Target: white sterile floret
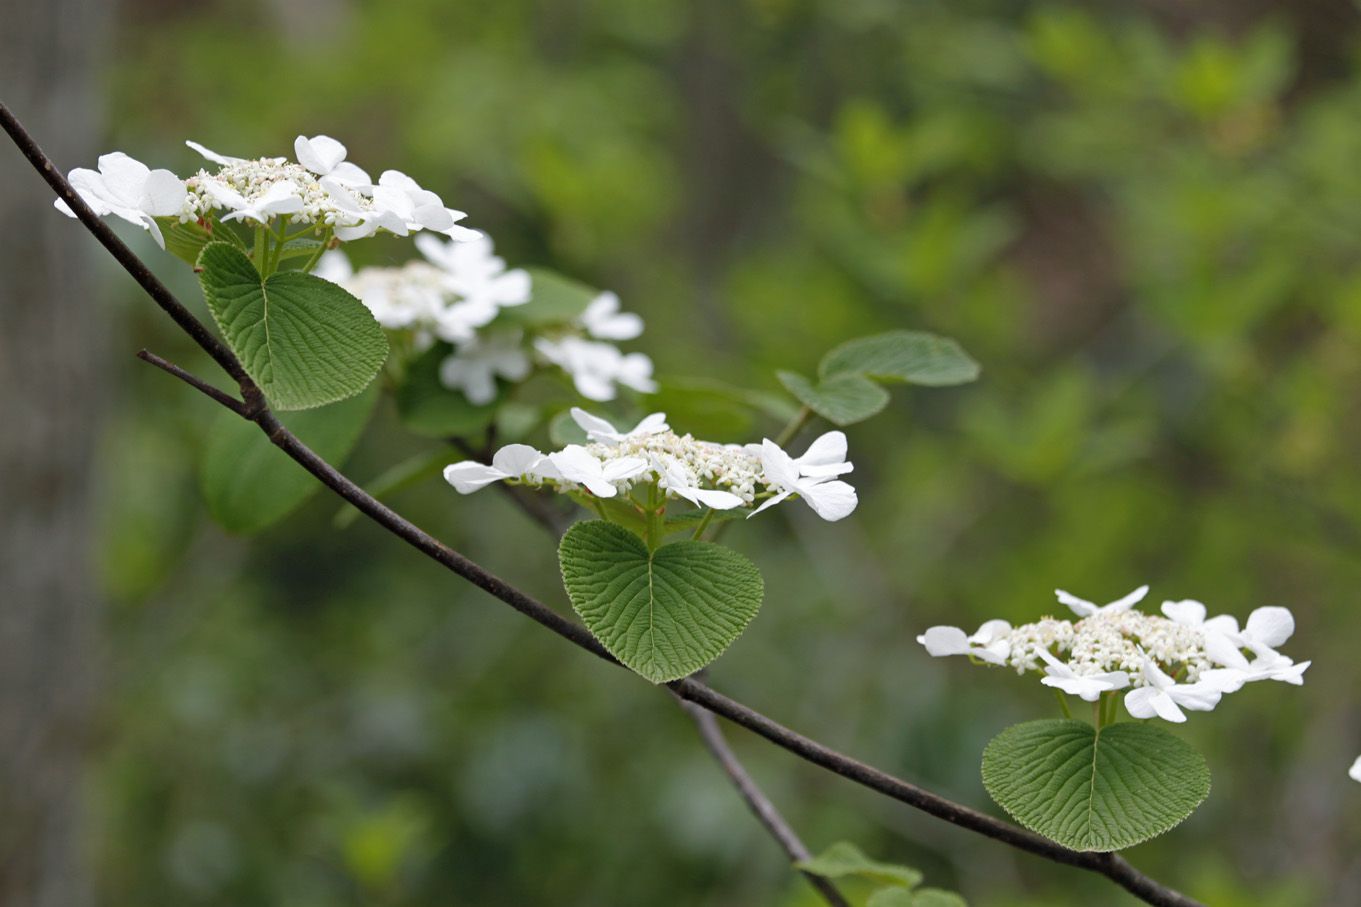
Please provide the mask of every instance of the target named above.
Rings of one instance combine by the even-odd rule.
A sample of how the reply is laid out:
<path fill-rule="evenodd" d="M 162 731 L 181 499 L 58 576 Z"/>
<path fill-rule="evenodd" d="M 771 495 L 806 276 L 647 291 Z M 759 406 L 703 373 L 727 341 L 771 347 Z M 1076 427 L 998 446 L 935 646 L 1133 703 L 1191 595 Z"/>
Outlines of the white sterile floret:
<path fill-rule="evenodd" d="M 1063 663 L 1043 649 L 1037 652 L 1046 664 L 1045 672 L 1046 676 L 1041 679 L 1041 683 L 1058 689 L 1089 702 L 1094 702 L 1100 698 L 1102 693 L 1125 688 L 1130 684 L 1129 674 L 1123 670 L 1090 674 L 1077 672 L 1072 665 Z"/>
<path fill-rule="evenodd" d="M 298 163 L 319 177 L 329 177 L 343 185 L 359 188 L 369 186 L 372 182 L 368 174 L 361 168 L 345 159 L 348 151 L 343 144 L 329 136 L 319 135 L 310 138 L 300 135 L 295 139 L 294 148 Z"/>
<path fill-rule="evenodd" d="M 580 445 L 569 445 L 562 450 L 549 455 L 549 459 L 565 482 L 583 486 L 597 497 L 610 498 L 619 493 L 621 484 L 643 473 L 648 467 L 648 461 L 639 457 L 622 457 L 614 459 L 602 460 Z"/>
<path fill-rule="evenodd" d="M 518 331 L 508 331 L 486 337 L 479 337 L 457 347 L 455 352 L 442 361 L 439 372 L 440 381 L 446 388 L 461 390 L 471 404 L 480 405 L 490 403 L 496 396 L 496 377 L 514 381 L 523 380 L 529 373 L 532 365 L 522 345 L 522 334 Z"/>
<path fill-rule="evenodd" d="M 1127 710 L 1135 718 L 1146 719 L 1156 716 L 1175 723 L 1182 723 L 1187 719 L 1181 708 L 1197 711 L 1210 711 L 1217 705 L 1225 691 L 1222 687 L 1211 681 L 1199 681 L 1188 684 L 1177 683 L 1169 676 L 1151 659 L 1145 658 L 1141 670 L 1142 685 L 1126 694 L 1124 702 Z"/>
<path fill-rule="evenodd" d="M 1185 721 L 1183 709 L 1209 711 L 1226 695 L 1255 680 L 1277 680 L 1299 686 L 1309 662 L 1297 664 L 1270 646 L 1282 644 L 1293 633 L 1294 619 L 1284 607 L 1255 610 L 1242 631 L 1233 617 L 1224 616 L 1207 619 L 1205 606 L 1192 600 L 1163 603 L 1164 616 L 1146 614 L 1131 608 L 1148 590 L 1143 587 L 1108 606 L 1098 606 L 1059 591 L 1060 601 L 1087 615 L 1076 622 L 1049 618 L 1011 628 L 999 620 L 983 625 L 996 627 L 987 642 L 978 634 L 971 638 L 955 627 L 933 627 L 917 639 L 931 655 L 969 654 L 989 663 L 1010 665 L 1020 674 L 1035 671 L 1045 674 L 1041 683 L 1094 702 L 1106 692 L 1132 687 L 1124 701 L 1133 717 Z M 988 657 L 980 648 L 1002 653 L 1002 658 Z"/>
<path fill-rule="evenodd" d="M 638 422 L 635 427 L 626 432 L 621 432 L 605 419 L 593 415 L 577 407 L 572 407 L 569 415 L 586 434 L 588 440 L 613 445 L 631 439 L 644 437 L 669 430 L 665 413 L 651 413 Z"/>
<path fill-rule="evenodd" d="M 698 479 L 688 466 L 678 458 L 667 456 L 653 457 L 652 466 L 658 477 L 658 486 L 669 494 L 689 501 L 697 506 L 723 510 L 733 509 L 744 505 L 743 499 L 730 492 L 714 489 L 706 489 L 701 487 Z"/>
<path fill-rule="evenodd" d="M 587 340 L 577 336 L 568 335 L 555 339 L 540 337 L 535 340 L 535 349 L 550 363 L 559 367 L 572 378 L 577 391 L 588 399 L 599 402 L 613 400 L 617 393 L 616 386 L 622 385 L 644 393 L 655 393 L 658 387 L 652 378 L 653 364 L 649 357 L 641 353 L 624 354 L 612 344 Z"/>
<path fill-rule="evenodd" d="M 545 463 L 546 455 L 527 445 L 513 444 L 503 447 L 494 454 L 491 465 L 467 461 L 447 466 L 443 473 L 445 479 L 461 494 L 469 494 L 497 481 L 508 479 L 521 479 L 536 475 L 536 471 Z"/>
<path fill-rule="evenodd" d="M 101 156 L 98 160 L 98 171 L 78 167 L 69 173 L 68 179 L 76 193 L 99 216 L 115 215 L 150 232 L 160 247 L 165 248 L 164 238 L 154 218 L 180 215 L 187 197 L 186 183 L 167 169 L 152 169 L 123 153 L 115 152 Z M 71 217 L 77 216 L 64 200 L 58 198 L 53 205 L 61 212 Z"/>
<path fill-rule="evenodd" d="M 1358 782 L 1361 782 L 1361 757 L 1358 757 L 1350 768 L 1348 773 L 1350 778 Z"/>
<path fill-rule="evenodd" d="M 303 201 L 299 187 L 288 179 L 272 183 L 263 191 L 251 198 L 246 197 L 221 181 L 209 178 L 200 182 L 200 188 L 210 196 L 217 206 L 230 209 L 221 219 L 224 223 L 234 219 L 255 221 L 261 224 L 268 224 L 275 216 L 293 214 L 303 209 Z"/>
<path fill-rule="evenodd" d="M 466 300 L 499 308 L 522 305 L 531 299 L 531 276 L 522 269 L 507 270 L 503 259 L 493 254 L 493 242 L 484 234 L 478 233 L 475 237 L 462 241 L 442 242 L 432 236 L 420 236 L 415 240 L 417 248 L 430 263 L 445 272 L 450 290 Z"/>
<path fill-rule="evenodd" d="M 845 435 L 840 432 L 830 432 L 816 439 L 803 456 L 796 460 L 769 439 L 763 439 L 760 455 L 766 482 L 778 492 L 750 514 L 749 518 L 795 494 L 799 495 L 823 520 L 834 521 L 847 517 L 859 503 L 854 488 L 845 482 L 832 479 L 838 475 L 852 470 L 850 462 L 830 462 L 845 455 Z"/>
<path fill-rule="evenodd" d="M 931 656 L 938 657 L 957 655 L 967 655 L 992 664 L 1004 664 L 1009 654 L 1011 627 L 1006 621 L 993 619 L 986 622 L 972 636 L 956 626 L 934 626 L 916 638 L 918 643 L 923 645 Z"/>
<path fill-rule="evenodd" d="M 606 291 L 596 296 L 587 306 L 578 320 L 589 335 L 600 340 L 626 340 L 636 338 L 642 334 L 644 327 L 642 318 L 636 314 L 620 312 L 620 299 L 615 293 Z"/>
<path fill-rule="evenodd" d="M 1102 612 L 1116 612 L 1127 611 L 1144 598 L 1149 590 L 1148 585 L 1143 585 L 1127 595 L 1108 604 L 1099 606 L 1091 602 L 1073 595 L 1063 590 L 1055 590 L 1058 601 L 1067 606 L 1080 617 L 1086 617 Z"/>
<path fill-rule="evenodd" d="M 414 231 L 423 229 L 443 233 L 456 242 L 471 242 L 484 236 L 479 232 L 455 224 L 467 216 L 464 212 L 446 207 L 437 194 L 420 186 L 415 180 L 400 171 L 388 170 L 381 174 L 378 184 L 371 189 L 375 206 L 391 212 L 404 220 L 408 228 Z"/>

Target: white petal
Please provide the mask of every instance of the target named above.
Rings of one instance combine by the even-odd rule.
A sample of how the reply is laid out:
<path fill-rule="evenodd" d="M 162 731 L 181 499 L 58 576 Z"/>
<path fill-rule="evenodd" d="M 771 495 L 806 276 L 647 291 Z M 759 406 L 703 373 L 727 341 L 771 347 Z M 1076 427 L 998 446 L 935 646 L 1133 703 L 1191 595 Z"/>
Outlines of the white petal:
<path fill-rule="evenodd" d="M 1210 632 L 1204 634 L 1206 655 L 1215 663 L 1227 668 L 1246 670 L 1248 666 L 1248 661 L 1235 642 L 1222 634 Z"/>
<path fill-rule="evenodd" d="M 346 157 L 346 147 L 336 140 L 324 135 L 318 135 L 309 139 L 304 136 L 297 136 L 294 148 L 297 161 L 307 169 L 318 175 L 327 175 Z"/>
<path fill-rule="evenodd" d="M 123 204 L 134 207 L 140 200 L 143 188 L 150 172 L 147 166 L 121 152 L 113 152 L 99 157 L 98 164 L 106 188 L 111 196 Z"/>
<path fill-rule="evenodd" d="M 502 306 L 511 307 L 521 305 L 529 302 L 532 294 L 532 281 L 528 272 L 521 269 L 515 269 L 499 276 L 495 281 L 496 301 Z"/>
<path fill-rule="evenodd" d="M 1253 610 L 1244 628 L 1244 635 L 1258 645 L 1273 649 L 1278 647 L 1289 639 L 1294 632 L 1295 624 L 1293 616 L 1288 609 L 1281 607 L 1264 607 Z"/>
<path fill-rule="evenodd" d="M 1007 636 L 1011 633 L 1012 627 L 1007 621 L 999 619 L 992 619 L 982 624 L 976 633 L 969 637 L 970 642 L 982 645 L 987 645 Z"/>
<path fill-rule="evenodd" d="M 350 162 L 341 162 L 331 169 L 328 175 L 340 182 L 349 185 L 359 187 L 367 187 L 373 184 L 368 173 L 358 166 Z"/>
<path fill-rule="evenodd" d="M 593 415 L 578 407 L 572 407 L 569 412 L 572 419 L 586 434 L 588 439 L 593 441 L 614 442 L 620 440 L 621 436 L 617 429 L 610 423 L 604 419 Z"/>
<path fill-rule="evenodd" d="M 806 484 L 799 486 L 798 492 L 821 518 L 828 521 L 837 521 L 844 518 L 854 511 L 858 502 L 855 489 L 847 483 L 840 481 L 830 481 L 810 485 Z"/>
<path fill-rule="evenodd" d="M 461 494 L 468 494 L 478 490 L 496 481 L 506 478 L 506 474 L 500 470 L 480 463 L 466 461 L 446 466 L 443 472 L 444 478 Z"/>
<path fill-rule="evenodd" d="M 1234 638 L 1240 634 L 1237 619 L 1230 615 L 1219 615 L 1205 621 L 1202 628 L 1205 633 L 1216 633 Z"/>
<path fill-rule="evenodd" d="M 150 172 L 144 185 L 140 207 L 147 213 L 153 216 L 164 217 L 178 215 L 183 207 L 187 192 L 184 182 L 169 170 L 157 169 Z"/>
<path fill-rule="evenodd" d="M 1149 590 L 1149 585 L 1143 585 L 1119 599 L 1104 606 L 1101 610 L 1113 612 L 1122 612 L 1128 610 L 1143 599 L 1147 594 Z"/>
<path fill-rule="evenodd" d="M 494 454 L 491 464 L 497 469 L 509 476 L 522 476 L 531 473 L 545 455 L 531 446 L 523 444 L 513 444 L 504 446 Z"/>
<path fill-rule="evenodd" d="M 846 436 L 842 431 L 830 431 L 820 436 L 812 442 L 806 452 L 795 460 L 801 467 L 835 464 L 845 462 L 848 448 Z"/>
<path fill-rule="evenodd" d="M 1174 702 L 1187 709 L 1199 711 L 1210 711 L 1218 704 L 1224 691 L 1217 684 L 1198 682 L 1194 684 L 1177 684 L 1170 687 L 1165 691 Z"/>
<path fill-rule="evenodd" d="M 1061 589 L 1055 589 L 1057 599 L 1060 603 L 1069 607 L 1073 612 L 1082 617 L 1086 617 L 1096 613 L 1098 609 L 1094 603 L 1077 597 Z"/>
<path fill-rule="evenodd" d="M 1156 691 L 1149 701 L 1157 715 L 1165 720 L 1175 723 L 1182 723 L 1186 721 L 1186 717 L 1172 697 L 1163 691 Z"/>
<path fill-rule="evenodd" d="M 1215 688 L 1226 694 L 1236 692 L 1241 689 L 1245 682 L 1251 678 L 1245 671 L 1234 668 L 1218 668 L 1200 672 L 1198 682 Z"/>
<path fill-rule="evenodd" d="M 966 633 L 960 628 L 948 626 L 935 626 L 930 628 L 923 634 L 917 637 L 917 642 L 923 645 L 930 655 L 937 657 L 964 654 L 970 649 Z"/>
<path fill-rule="evenodd" d="M 1153 717 L 1157 714 L 1152 702 L 1153 697 L 1161 695 L 1159 691 L 1149 687 L 1140 687 L 1131 690 L 1124 698 L 1124 704 L 1126 709 L 1132 717 L 1140 719 L 1148 719 Z"/>
<path fill-rule="evenodd" d="M 669 429 L 666 414 L 661 412 L 647 414 L 633 429 L 628 432 L 629 437 L 641 437 L 663 432 Z"/>
<path fill-rule="evenodd" d="M 349 280 L 353 275 L 353 267 L 345 253 L 337 248 L 325 252 L 321 255 L 315 267 L 311 273 L 316 276 L 328 281 L 339 284 Z"/>
<path fill-rule="evenodd" d="M 221 165 L 225 165 L 243 162 L 244 159 L 220 154 L 209 149 L 198 143 L 191 140 L 186 140 L 185 144 L 208 160 Z"/>
<path fill-rule="evenodd" d="M 694 497 L 690 499 L 715 510 L 727 510 L 737 508 L 744 505 L 743 499 L 732 493 L 720 490 L 702 489 L 690 489 Z"/>
<path fill-rule="evenodd" d="M 1161 611 L 1170 619 L 1179 624 L 1195 627 L 1202 625 L 1205 621 L 1207 610 L 1203 604 L 1194 600 L 1184 600 L 1180 601 L 1165 601 L 1161 607 Z"/>
<path fill-rule="evenodd" d="M 639 457 L 625 457 L 604 462 L 602 469 L 602 475 L 607 481 L 616 482 L 634 477 L 647 470 L 649 465 L 647 461 Z"/>
<path fill-rule="evenodd" d="M 767 482 L 781 488 L 792 491 L 800 478 L 798 468 L 793 459 L 770 439 L 763 439 L 761 447 L 760 455 Z"/>
<path fill-rule="evenodd" d="M 1359 757 L 1352 765 L 1348 773 L 1350 778 L 1361 783 L 1361 757 Z"/>
<path fill-rule="evenodd" d="M 748 515 L 747 520 L 759 513 L 782 502 L 793 493 L 789 491 L 783 491 L 765 501 Z"/>

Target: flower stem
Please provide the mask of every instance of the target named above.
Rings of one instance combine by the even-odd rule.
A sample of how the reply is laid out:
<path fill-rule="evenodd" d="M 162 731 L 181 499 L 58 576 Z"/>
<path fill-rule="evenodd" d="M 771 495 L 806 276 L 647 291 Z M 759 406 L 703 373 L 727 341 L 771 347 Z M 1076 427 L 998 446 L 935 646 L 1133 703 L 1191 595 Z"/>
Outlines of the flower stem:
<path fill-rule="evenodd" d="M 811 418 L 813 414 L 812 409 L 805 404 L 782 430 L 774 441 L 776 445 L 782 448 L 794 439 Z"/>
<path fill-rule="evenodd" d="M 715 512 L 713 508 L 709 508 L 693 534 L 692 539 L 697 540 L 701 539 L 704 532 L 708 527 L 714 516 Z"/>
<path fill-rule="evenodd" d="M 1064 694 L 1055 688 L 1054 693 L 1060 707 L 1062 713 L 1065 719 L 1072 720 L 1072 715 Z"/>

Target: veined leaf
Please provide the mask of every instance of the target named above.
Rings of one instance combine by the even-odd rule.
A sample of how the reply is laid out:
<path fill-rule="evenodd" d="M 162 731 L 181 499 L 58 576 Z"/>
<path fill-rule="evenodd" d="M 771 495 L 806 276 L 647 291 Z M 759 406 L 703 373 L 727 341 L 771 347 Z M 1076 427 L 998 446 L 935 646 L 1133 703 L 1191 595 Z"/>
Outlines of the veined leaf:
<path fill-rule="evenodd" d="M 982 761 L 983 784 L 995 801 L 1024 826 L 1077 851 L 1116 851 L 1163 834 L 1188 817 L 1210 792 L 1210 776 L 1204 760 L 1189 744 L 1151 724 L 1132 722 L 1116 723 L 1098 731 L 1088 723 L 1071 720 L 1040 720 L 1014 725 L 989 742 Z"/>
<path fill-rule="evenodd" d="M 361 301 L 333 283 L 296 271 L 281 271 L 263 280 L 248 257 L 234 246 L 219 241 L 207 244 L 199 256 L 200 281 L 211 313 L 232 350 L 277 410 L 307 409 L 354 396 L 370 384 L 387 356 L 388 342 L 381 328 Z"/>
<path fill-rule="evenodd" d="M 873 860 L 868 857 L 853 843 L 842 841 L 833 844 L 820 854 L 808 860 L 796 864 L 798 869 L 828 878 L 854 877 L 882 884 L 887 884 L 904 888 L 912 888 L 922 881 L 922 873 L 910 867 Z"/>
<path fill-rule="evenodd" d="M 782 371 L 777 373 L 780 380 L 789 392 L 819 415 L 836 425 L 843 427 L 869 418 L 883 410 L 889 401 L 889 393 L 874 381 L 859 374 L 840 374 L 824 379 L 815 385 L 797 373 Z"/>
<path fill-rule="evenodd" d="M 927 333 L 902 330 L 850 340 L 832 349 L 819 364 L 819 375 L 825 380 L 837 375 L 860 374 L 883 380 L 891 380 L 930 386 L 945 386 L 971 382 L 979 376 L 980 366 L 954 340 Z"/>
<path fill-rule="evenodd" d="M 596 638 L 625 665 L 656 684 L 685 677 L 713 661 L 738 637 L 759 610 L 763 594 L 763 582 L 757 567 L 733 549 L 708 542 L 684 541 L 663 545 L 651 553 L 641 539 L 620 526 L 602 521 L 588 521 L 571 526 L 560 543 L 559 556 L 564 582 L 573 607 Z"/>

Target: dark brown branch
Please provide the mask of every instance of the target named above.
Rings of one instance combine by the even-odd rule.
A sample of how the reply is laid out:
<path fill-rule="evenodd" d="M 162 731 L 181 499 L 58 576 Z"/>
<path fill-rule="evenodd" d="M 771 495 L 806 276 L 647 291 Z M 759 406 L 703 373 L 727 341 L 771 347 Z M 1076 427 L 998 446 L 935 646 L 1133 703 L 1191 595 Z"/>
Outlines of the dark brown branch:
<path fill-rule="evenodd" d="M 681 705 L 691 716 L 705 745 L 738 790 L 751 812 L 781 846 L 790 862 L 796 864 L 810 859 L 811 854 L 801 840 L 751 777 L 729 747 L 713 714 L 697 705 L 682 700 Z M 799 870 L 812 886 L 831 907 L 850 907 L 831 880 L 816 874 Z"/>
<path fill-rule="evenodd" d="M 249 418 L 258 424 L 273 443 L 327 486 L 385 529 L 465 579 L 576 645 L 615 665 L 619 662 L 586 630 L 434 538 L 372 496 L 317 455 L 284 427 L 264 404 L 263 395 L 231 351 L 156 279 L 144 263 L 93 213 L 5 105 L 0 102 L 0 125 L 44 178 L 70 206 L 82 222 L 168 314 L 239 383 Z M 855 782 L 959 826 L 1060 863 L 1080 867 L 1107 877 L 1148 903 L 1162 907 L 1203 907 L 1196 901 L 1140 873 L 1118 855 L 1073 851 L 1045 838 L 949 800 L 837 752 L 787 728 L 696 680 L 686 679 L 669 684 L 673 692 L 766 738 L 775 744 Z"/>

